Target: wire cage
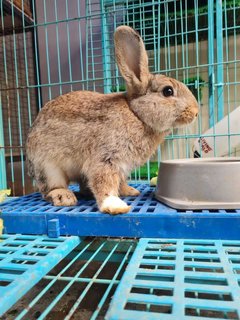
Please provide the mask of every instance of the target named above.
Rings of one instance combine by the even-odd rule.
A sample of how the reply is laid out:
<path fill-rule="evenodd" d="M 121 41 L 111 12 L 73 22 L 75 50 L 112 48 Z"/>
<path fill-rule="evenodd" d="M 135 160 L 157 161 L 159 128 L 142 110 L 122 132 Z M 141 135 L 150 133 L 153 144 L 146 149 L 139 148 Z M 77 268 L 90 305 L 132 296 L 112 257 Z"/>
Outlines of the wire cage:
<path fill-rule="evenodd" d="M 152 73 L 163 73 L 184 82 L 194 94 L 200 105 L 200 112 L 197 122 L 183 129 L 173 129 L 149 161 L 143 166 L 134 170 L 129 178 L 142 193 L 138 198 L 129 197 L 124 200 L 133 207 L 129 215 L 115 217 L 99 214 L 94 200 L 82 201 L 80 206 L 69 208 L 56 208 L 43 201 L 38 192 L 3 203 L 0 208 L 6 233 L 0 236 L 0 318 L 5 319 L 160 319 L 240 319 L 239 297 L 240 293 L 240 273 L 239 210 L 210 210 L 184 211 L 168 208 L 152 198 L 152 190 L 148 185 L 137 182 L 148 181 L 155 176 L 161 161 L 166 159 L 214 156 L 238 156 L 240 143 L 239 109 L 240 61 L 240 0 L 125 0 L 0 0 L 0 189 L 10 188 L 13 196 L 23 195 L 33 192 L 33 183 L 27 174 L 25 159 L 25 143 L 28 131 L 39 111 L 47 101 L 72 90 L 91 90 L 105 93 L 125 91 L 125 86 L 116 65 L 114 56 L 113 33 L 117 26 L 124 24 L 131 26 L 140 33 L 145 43 L 149 59 L 149 66 Z M 133 239 L 95 238 L 101 230 L 101 236 L 122 236 Z M 115 222 L 120 230 L 113 228 Z"/>
<path fill-rule="evenodd" d="M 213 156 L 239 155 L 239 141 L 240 129 L 232 129 L 231 113 L 239 106 L 239 73 L 240 53 L 239 49 L 240 5 L 239 0 L 172 1 L 168 0 L 151 1 L 147 0 L 87 0 L 19 1 L 1 0 L 0 5 L 1 24 L 0 29 L 0 159 L 0 189 L 10 187 L 13 195 L 22 195 L 32 191 L 32 182 L 27 175 L 24 146 L 28 130 L 40 109 L 48 100 L 72 90 L 92 90 L 106 93 L 126 90 L 114 60 L 113 33 L 116 27 L 123 24 L 131 25 L 142 35 L 148 53 L 150 69 L 152 73 L 164 73 L 186 83 L 198 100 L 200 107 L 199 119 L 192 125 L 184 129 L 173 130 L 155 154 L 146 165 L 133 171 L 130 177 L 131 181 L 148 180 L 155 175 L 161 160 L 194 156 L 193 143 L 199 139 L 200 146 L 198 157 L 207 152 L 205 138 L 213 139 Z M 226 116 L 226 128 L 223 133 L 218 132 L 216 125 Z M 227 145 L 222 154 L 218 146 L 223 142 Z M 206 131 L 212 127 L 212 132 Z"/>

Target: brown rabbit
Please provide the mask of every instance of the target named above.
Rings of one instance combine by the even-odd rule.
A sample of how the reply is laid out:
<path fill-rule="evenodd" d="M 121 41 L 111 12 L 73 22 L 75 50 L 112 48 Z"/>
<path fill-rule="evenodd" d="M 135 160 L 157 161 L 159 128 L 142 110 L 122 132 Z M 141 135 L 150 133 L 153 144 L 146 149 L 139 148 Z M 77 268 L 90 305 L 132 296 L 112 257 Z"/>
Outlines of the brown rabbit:
<path fill-rule="evenodd" d="M 119 26 L 115 33 L 115 43 L 116 59 L 121 73 L 126 82 L 127 92 L 123 93 L 103 94 L 85 91 L 71 92 L 48 102 L 40 112 L 32 127 L 27 140 L 27 153 L 29 173 L 34 179 L 41 193 L 56 206 L 76 206 L 77 200 L 73 192 L 67 188 L 70 181 L 78 182 L 82 191 L 87 192 L 91 191 L 96 198 L 100 211 L 112 214 L 126 213 L 131 208 L 118 196 L 137 196 L 139 191 L 127 185 L 126 179 L 133 168 L 143 164 L 153 153 L 172 127 L 176 127 L 192 122 L 198 114 L 198 103 L 190 91 L 183 83 L 163 75 L 154 75 L 149 73 L 147 53 L 140 35 L 128 26 Z"/>

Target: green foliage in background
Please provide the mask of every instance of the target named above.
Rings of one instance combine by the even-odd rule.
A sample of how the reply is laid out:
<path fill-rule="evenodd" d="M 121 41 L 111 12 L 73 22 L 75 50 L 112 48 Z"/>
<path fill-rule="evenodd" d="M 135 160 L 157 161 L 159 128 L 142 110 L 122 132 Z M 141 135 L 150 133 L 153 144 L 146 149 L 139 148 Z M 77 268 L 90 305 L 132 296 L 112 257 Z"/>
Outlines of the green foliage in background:
<path fill-rule="evenodd" d="M 196 9 L 194 1 L 162 1 L 160 4 L 152 3 L 148 0 L 143 0 L 141 3 L 145 5 L 143 10 L 139 0 L 133 0 L 128 2 L 128 9 L 125 17 L 122 22 L 127 21 L 127 24 L 139 32 L 144 38 L 147 50 L 154 50 L 154 42 L 159 41 L 160 47 L 173 46 L 187 42 L 189 43 L 196 42 L 196 13 L 198 17 L 197 21 L 199 30 L 198 35 L 198 41 L 207 40 L 208 36 L 208 0 L 204 0 L 198 1 L 198 6 Z M 223 9 L 223 25 L 226 24 L 225 19 L 229 28 L 228 35 L 233 34 L 233 32 L 239 33 L 240 29 L 235 29 L 231 31 L 231 27 L 240 23 L 240 0 L 223 0 L 222 5 L 226 12 L 226 16 Z M 214 11 L 216 16 L 216 3 L 214 0 Z M 166 25 L 168 29 L 168 37 L 166 37 Z M 161 37 L 157 39 L 153 37 L 157 35 Z"/>
<path fill-rule="evenodd" d="M 111 88 L 111 91 L 112 93 L 117 92 L 122 92 L 126 91 L 126 89 L 125 85 L 121 85 L 119 86 L 115 86 Z"/>
<path fill-rule="evenodd" d="M 134 181 L 135 177 L 135 173 L 137 176 L 137 178 L 139 178 L 143 180 L 147 180 L 148 178 L 148 171 L 147 164 L 146 164 L 142 166 L 141 167 L 136 169 L 136 172 L 134 169 L 131 174 L 131 177 Z M 158 172 L 158 162 L 150 162 L 150 179 L 156 176 Z"/>

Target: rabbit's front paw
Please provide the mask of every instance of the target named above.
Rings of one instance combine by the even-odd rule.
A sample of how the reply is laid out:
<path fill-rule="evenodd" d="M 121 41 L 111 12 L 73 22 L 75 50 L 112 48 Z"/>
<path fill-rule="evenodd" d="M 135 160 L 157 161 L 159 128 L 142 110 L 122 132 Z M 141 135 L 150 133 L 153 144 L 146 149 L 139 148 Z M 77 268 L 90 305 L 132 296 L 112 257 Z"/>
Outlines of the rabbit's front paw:
<path fill-rule="evenodd" d="M 131 207 L 129 206 L 117 196 L 107 196 L 103 201 L 100 207 L 100 211 L 105 212 L 111 214 L 116 214 L 127 213 L 130 209 Z"/>
<path fill-rule="evenodd" d="M 77 199 L 72 191 L 65 189 L 61 188 L 63 189 L 55 189 L 49 192 L 46 197 L 46 200 L 50 201 L 55 206 L 73 206 L 77 204 Z"/>

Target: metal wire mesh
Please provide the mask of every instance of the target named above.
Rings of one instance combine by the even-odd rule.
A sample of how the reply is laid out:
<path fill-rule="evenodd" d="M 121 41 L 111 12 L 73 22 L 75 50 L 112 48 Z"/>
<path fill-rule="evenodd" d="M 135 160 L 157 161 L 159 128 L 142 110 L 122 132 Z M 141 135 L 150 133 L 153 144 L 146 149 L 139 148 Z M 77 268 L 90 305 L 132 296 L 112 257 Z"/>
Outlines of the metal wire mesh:
<path fill-rule="evenodd" d="M 37 112 L 48 100 L 72 90 L 93 90 L 107 93 L 126 90 L 115 63 L 113 43 L 113 32 L 118 25 L 125 24 L 132 26 L 142 35 L 148 54 L 151 73 L 164 73 L 186 83 L 198 100 L 201 107 L 198 122 L 184 129 L 173 130 L 155 154 L 146 165 L 134 171 L 131 176 L 131 180 L 148 180 L 155 175 L 161 160 L 194 156 L 193 146 L 196 142 L 198 147 L 196 155 L 205 156 L 210 154 L 214 156 L 239 155 L 240 127 L 232 125 L 238 115 L 230 116 L 239 105 L 239 73 L 240 53 L 238 49 L 240 24 L 240 0 L 173 1 L 169 0 L 89 0 L 83 1 L 77 0 L 27 1 L 1 0 L 0 5 L 1 24 L 0 29 L 0 77 L 1 81 L 0 92 L 0 169 L 1 173 L 0 188 L 11 187 L 13 195 L 28 193 L 32 190 L 32 184 L 26 173 L 24 145 L 28 128 L 36 117 Z M 218 124 L 226 115 L 225 130 L 220 130 Z M 212 144 L 209 150 L 209 140 Z"/>

